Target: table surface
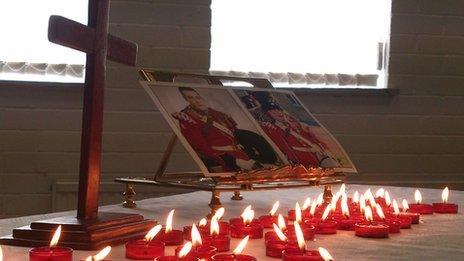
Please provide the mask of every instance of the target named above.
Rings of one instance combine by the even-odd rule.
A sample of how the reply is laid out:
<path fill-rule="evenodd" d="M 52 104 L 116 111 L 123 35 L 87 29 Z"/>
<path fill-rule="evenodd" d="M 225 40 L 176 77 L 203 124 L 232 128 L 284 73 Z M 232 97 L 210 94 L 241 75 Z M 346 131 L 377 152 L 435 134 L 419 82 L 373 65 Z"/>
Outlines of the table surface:
<path fill-rule="evenodd" d="M 317 235 L 315 241 L 307 243 L 308 248 L 315 249 L 320 246 L 329 250 L 335 260 L 463 260 L 464 252 L 464 218 L 463 213 L 457 214 L 436 214 L 422 217 L 421 225 L 414 225 L 412 229 L 402 230 L 400 234 L 393 234 L 387 239 L 367 239 L 354 236 L 354 232 L 346 231 L 340 231 L 335 235 Z M 176 209 L 174 217 L 174 226 L 178 229 L 202 218 L 209 210 L 208 205 L 210 198 L 210 192 L 195 192 L 186 194 L 137 201 L 138 207 L 134 209 L 126 209 L 119 205 L 101 206 L 100 211 L 139 213 L 148 218 L 156 219 L 164 224 L 168 212 L 172 209 Z M 296 201 L 302 202 L 307 197 L 315 198 L 323 190 L 319 188 L 303 188 L 265 191 L 244 192 L 244 201 L 230 201 L 230 192 L 220 197 L 226 210 L 225 219 L 238 216 L 248 204 L 252 205 L 258 216 L 266 214 L 272 206 L 274 201 L 279 200 L 281 204 L 279 212 L 284 213 L 293 208 Z M 75 215 L 74 211 L 55 213 L 0 220 L 0 235 L 10 234 L 13 228 L 28 225 L 32 221 L 67 215 Z M 256 256 L 258 260 L 280 260 L 264 256 L 265 252 L 263 240 L 250 240 L 245 252 Z M 6 261 L 13 260 L 27 260 L 28 248 L 2 246 Z M 413 203 L 414 188 L 383 187 L 388 190 L 393 198 L 400 202 L 404 198 Z M 441 190 L 431 189 L 420 189 L 424 202 L 432 203 L 441 201 Z M 464 191 L 450 191 L 450 202 L 458 203 L 462 208 L 464 200 Z M 116 246 L 108 258 L 111 260 L 124 260 L 124 246 Z M 358 185 L 347 185 L 347 191 L 350 197 L 355 190 L 363 192 L 369 187 Z M 74 251 L 74 260 L 86 257 L 92 253 L 87 251 Z M 230 248 L 234 249 L 239 240 L 232 240 Z M 173 253 L 173 247 L 167 247 L 167 253 Z M 380 187 L 370 186 L 374 193 Z M 335 185 L 334 191 L 339 188 Z"/>

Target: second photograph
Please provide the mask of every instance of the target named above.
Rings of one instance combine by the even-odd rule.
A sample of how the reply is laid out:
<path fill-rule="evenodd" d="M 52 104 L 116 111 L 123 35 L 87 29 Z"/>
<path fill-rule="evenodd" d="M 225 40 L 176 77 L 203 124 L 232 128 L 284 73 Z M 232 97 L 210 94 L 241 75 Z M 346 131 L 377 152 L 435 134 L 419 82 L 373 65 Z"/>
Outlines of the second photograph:
<path fill-rule="evenodd" d="M 313 167 L 332 168 L 340 172 L 357 172 L 353 164 L 342 147 L 326 128 L 322 126 L 296 96 L 293 92 L 283 90 L 267 89 L 233 88 L 232 90 L 246 109 L 258 123 L 260 127 L 268 137 L 282 152 L 290 163 L 295 164 L 301 164 L 307 167 Z"/>

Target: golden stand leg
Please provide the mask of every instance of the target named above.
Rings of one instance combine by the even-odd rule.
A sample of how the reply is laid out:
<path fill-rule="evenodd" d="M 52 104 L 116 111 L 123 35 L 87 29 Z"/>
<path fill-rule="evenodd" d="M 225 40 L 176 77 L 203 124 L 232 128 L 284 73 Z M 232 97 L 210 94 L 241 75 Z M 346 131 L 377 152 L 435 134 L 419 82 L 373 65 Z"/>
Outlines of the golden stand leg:
<path fill-rule="evenodd" d="M 126 189 L 123 195 L 125 197 L 125 201 L 123 203 L 123 207 L 128 208 L 134 208 L 138 205 L 135 202 L 136 193 L 134 188 L 134 184 L 130 183 L 126 183 Z"/>
<path fill-rule="evenodd" d="M 211 211 L 207 216 L 208 219 L 210 219 L 214 214 L 217 210 L 218 209 L 222 207 L 222 205 L 220 199 L 220 192 L 216 190 L 213 190 L 211 200 L 209 206 L 211 210 Z"/>
<path fill-rule="evenodd" d="M 324 190 L 323 194 L 324 202 L 329 203 L 331 202 L 333 196 L 332 191 L 331 185 L 324 185 Z"/>
<path fill-rule="evenodd" d="M 230 198 L 233 200 L 243 200 L 243 196 L 242 196 L 240 191 L 238 190 L 236 191 L 234 191 L 234 193 L 232 197 Z"/>

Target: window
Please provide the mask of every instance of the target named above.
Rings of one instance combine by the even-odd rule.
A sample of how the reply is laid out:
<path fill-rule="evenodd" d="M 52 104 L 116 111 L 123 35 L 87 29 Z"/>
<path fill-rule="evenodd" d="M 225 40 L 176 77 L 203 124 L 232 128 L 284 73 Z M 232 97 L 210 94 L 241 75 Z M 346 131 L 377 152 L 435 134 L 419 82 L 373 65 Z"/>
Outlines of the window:
<path fill-rule="evenodd" d="M 275 86 L 303 86 L 316 87 L 329 86 L 384 87 L 384 51 L 389 36 L 391 0 L 236 0 L 232 1 L 212 0 L 212 15 L 211 72 L 221 74 L 269 78 Z"/>
<path fill-rule="evenodd" d="M 83 69 L 85 62 L 85 55 L 84 53 L 51 43 L 47 40 L 48 22 L 50 15 L 60 15 L 74 20 L 87 25 L 87 0 L 42 0 L 38 1 L 26 0 L 15 0 L 2 3 L 0 14 L 0 32 L 2 36 L 0 43 L 0 80 L 46 81 L 69 82 L 83 82 Z"/>

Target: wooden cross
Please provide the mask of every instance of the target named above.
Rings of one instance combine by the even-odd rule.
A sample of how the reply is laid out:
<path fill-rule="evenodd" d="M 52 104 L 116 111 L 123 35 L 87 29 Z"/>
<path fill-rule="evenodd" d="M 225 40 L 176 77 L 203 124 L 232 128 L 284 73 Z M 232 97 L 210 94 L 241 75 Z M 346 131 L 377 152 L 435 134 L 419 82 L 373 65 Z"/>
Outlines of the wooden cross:
<path fill-rule="evenodd" d="M 86 220 L 98 218 L 98 205 L 101 164 L 102 131 L 106 62 L 106 58 L 121 63 L 134 66 L 136 62 L 137 44 L 125 40 L 112 35 L 108 34 L 109 14 L 109 0 L 89 0 L 89 9 L 88 26 L 79 23 L 60 16 L 50 16 L 48 37 L 49 41 L 87 53 L 87 59 L 85 73 L 81 146 L 78 204 L 77 218 Z"/>
<path fill-rule="evenodd" d="M 157 223 L 153 220 L 147 220 L 142 216 L 138 214 L 98 212 L 99 185 L 100 181 L 102 132 L 106 59 L 130 65 L 135 65 L 137 52 L 137 45 L 133 43 L 108 34 L 109 6 L 109 0 L 89 0 L 88 27 L 76 22 L 60 16 L 51 16 L 49 22 L 49 41 L 88 53 L 87 54 L 86 71 L 84 88 L 80 168 L 77 217 L 71 217 L 67 216 L 32 222 L 29 226 L 14 228 L 12 235 L 0 237 L 0 243 L 4 244 L 24 246 L 40 246 L 47 245 L 57 226 L 62 225 L 62 235 L 66 240 L 60 244 L 76 249 L 91 250 L 99 249 L 107 245 L 120 244 L 133 239 L 142 237 Z"/>

